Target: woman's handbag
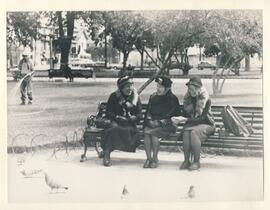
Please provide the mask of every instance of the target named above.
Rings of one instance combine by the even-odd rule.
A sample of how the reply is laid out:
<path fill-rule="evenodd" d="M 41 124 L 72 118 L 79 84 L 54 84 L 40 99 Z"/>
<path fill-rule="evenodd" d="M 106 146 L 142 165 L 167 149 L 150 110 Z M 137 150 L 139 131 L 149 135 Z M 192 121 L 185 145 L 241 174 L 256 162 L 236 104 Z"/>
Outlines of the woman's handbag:
<path fill-rule="evenodd" d="M 103 128 L 105 129 L 110 127 L 111 125 L 111 120 L 103 117 L 98 117 L 97 119 L 96 117 L 95 124 L 97 128 Z"/>
<path fill-rule="evenodd" d="M 112 120 L 105 118 L 107 117 L 97 116 L 91 115 L 91 116 L 87 118 L 87 121 L 88 127 L 92 127 L 101 128 L 105 129 L 111 127 L 112 122 L 110 121 Z"/>
<path fill-rule="evenodd" d="M 249 136 L 253 133 L 253 129 L 251 125 L 231 106 L 228 105 L 223 109 L 222 114 L 222 118 L 224 125 L 225 129 L 229 130 L 231 132 L 236 136 L 245 136 L 245 137 Z"/>

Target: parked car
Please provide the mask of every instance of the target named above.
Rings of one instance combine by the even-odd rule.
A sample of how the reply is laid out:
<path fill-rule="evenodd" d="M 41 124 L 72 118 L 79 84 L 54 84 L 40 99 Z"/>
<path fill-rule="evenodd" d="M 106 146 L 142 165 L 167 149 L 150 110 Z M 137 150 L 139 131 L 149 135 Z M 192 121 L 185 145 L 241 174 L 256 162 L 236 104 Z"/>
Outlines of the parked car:
<path fill-rule="evenodd" d="M 75 54 L 74 56 L 74 53 L 70 59 L 70 62 L 69 63 L 71 67 L 71 68 L 76 67 L 85 67 L 83 68 L 91 67 L 96 65 L 96 62 L 92 61 L 91 59 L 91 55 L 89 54 L 78 54 L 80 55 Z"/>
<path fill-rule="evenodd" d="M 108 67 L 111 68 L 115 69 L 119 69 L 123 68 L 123 64 L 121 63 L 108 63 Z"/>
<path fill-rule="evenodd" d="M 156 68 L 145 68 L 142 70 L 141 71 L 140 67 L 135 67 L 131 70 L 125 69 L 121 69 L 118 74 L 119 77 L 125 75 L 129 75 L 135 78 L 148 78 L 155 74 L 156 72 Z"/>
<path fill-rule="evenodd" d="M 205 68 L 209 68 L 215 70 L 217 68 L 216 65 L 214 65 L 207 61 L 200 61 L 198 65 L 198 69 L 201 70 L 203 70 Z"/>
<path fill-rule="evenodd" d="M 193 66 L 186 63 L 179 63 L 176 61 L 172 61 L 169 66 L 168 68 L 171 69 L 183 69 L 181 70 L 186 69 L 191 70 L 189 69 L 193 68 Z"/>

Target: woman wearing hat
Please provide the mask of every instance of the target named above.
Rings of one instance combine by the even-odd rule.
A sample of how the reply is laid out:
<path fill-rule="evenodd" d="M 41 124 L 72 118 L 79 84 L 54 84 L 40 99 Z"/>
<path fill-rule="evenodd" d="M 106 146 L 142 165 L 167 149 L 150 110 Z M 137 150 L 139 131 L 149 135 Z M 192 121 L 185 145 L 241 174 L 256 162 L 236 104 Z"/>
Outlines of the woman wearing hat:
<path fill-rule="evenodd" d="M 156 92 L 151 95 L 148 104 L 145 120 L 145 127 L 144 131 L 145 135 L 144 140 L 145 149 L 147 158 L 143 166 L 145 168 L 156 168 L 158 165 L 159 138 L 165 138 L 171 134 L 176 132 L 176 127 L 172 124 L 171 117 L 175 116 L 180 115 L 179 102 L 176 96 L 172 93 L 171 88 L 172 81 L 168 77 L 162 76 L 155 80 L 157 84 Z"/>
<path fill-rule="evenodd" d="M 124 76 L 119 78 L 117 82 L 118 89 L 110 95 L 107 105 L 107 111 L 106 115 L 112 122 L 112 126 L 105 131 L 104 141 L 102 144 L 104 155 L 103 162 L 104 166 L 111 166 L 110 153 L 114 150 L 120 150 L 130 152 L 135 152 L 137 146 L 139 146 L 140 142 L 139 136 L 136 129 L 136 123 L 140 120 L 141 116 L 141 104 L 140 99 L 138 94 L 133 86 L 133 80 L 128 76 Z"/>
<path fill-rule="evenodd" d="M 184 157 L 184 161 L 180 167 L 180 169 L 185 169 L 196 170 L 200 168 L 200 157 L 201 143 L 205 141 L 210 135 L 214 134 L 215 130 L 215 124 L 213 116 L 211 112 L 211 101 L 208 93 L 202 83 L 200 77 L 194 76 L 186 84 L 188 88 L 187 92 L 184 97 L 183 108 L 183 117 L 177 118 L 178 117 L 172 118 L 172 121 L 177 124 L 180 122 L 185 123 L 183 128 L 183 132 L 181 133 L 183 141 Z M 190 161 L 191 152 L 194 156 L 194 160 L 192 164 Z"/>

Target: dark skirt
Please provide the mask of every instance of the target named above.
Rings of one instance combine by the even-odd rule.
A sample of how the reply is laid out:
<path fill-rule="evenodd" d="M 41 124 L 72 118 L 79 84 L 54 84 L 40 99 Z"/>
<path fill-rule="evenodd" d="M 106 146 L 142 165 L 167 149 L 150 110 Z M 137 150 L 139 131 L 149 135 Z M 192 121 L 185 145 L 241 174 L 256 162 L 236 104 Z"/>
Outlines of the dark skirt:
<path fill-rule="evenodd" d="M 132 126 L 113 126 L 115 127 L 108 128 L 105 132 L 104 137 L 102 142 L 102 146 L 104 150 L 109 150 L 110 152 L 114 150 L 119 150 L 127 152 L 135 152 L 137 147 L 140 145 L 140 140 L 139 135 L 136 128 Z"/>
<path fill-rule="evenodd" d="M 213 135 L 215 132 L 215 126 L 213 126 L 205 124 L 201 124 L 197 125 L 184 127 L 182 132 L 181 135 L 182 139 L 183 137 L 183 132 L 188 131 L 193 131 L 193 133 L 197 135 L 201 142 L 202 143 L 207 140 L 209 136 Z"/>
<path fill-rule="evenodd" d="M 176 127 L 171 124 L 167 124 L 169 125 L 166 125 L 154 128 L 145 127 L 144 132 L 146 134 L 152 135 L 158 138 L 166 138 L 171 134 L 176 132 Z"/>

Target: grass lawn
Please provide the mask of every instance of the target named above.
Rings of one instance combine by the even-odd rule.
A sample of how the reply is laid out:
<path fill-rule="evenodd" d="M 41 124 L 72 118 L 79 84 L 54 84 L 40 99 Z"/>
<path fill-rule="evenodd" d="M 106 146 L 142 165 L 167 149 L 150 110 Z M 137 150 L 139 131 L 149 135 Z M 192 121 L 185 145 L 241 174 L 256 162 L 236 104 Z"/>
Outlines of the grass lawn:
<path fill-rule="evenodd" d="M 76 80 L 73 84 L 65 81 L 61 82 L 49 81 L 33 81 L 34 89 L 34 103 L 30 106 L 20 106 L 20 94 L 18 90 L 14 98 L 10 96 L 17 82 L 7 82 L 8 122 L 9 145 L 11 139 L 17 135 L 24 134 L 18 137 L 18 142 L 23 144 L 26 141 L 30 141 L 33 136 L 40 134 L 45 134 L 48 136 L 47 140 L 52 141 L 65 140 L 64 134 L 72 135 L 75 129 L 85 127 L 86 123 L 86 118 L 90 112 L 94 115 L 99 101 L 106 101 L 110 93 L 116 89 L 116 79 L 103 79 L 92 80 L 94 79 L 84 80 Z M 262 80 L 258 79 L 243 80 L 232 79 L 225 82 L 222 96 L 212 97 L 213 105 L 225 105 L 262 106 Z M 173 91 L 179 99 L 180 103 L 182 103 L 186 88 L 185 84 L 188 79 L 174 79 Z M 142 103 L 147 103 L 150 94 L 155 91 L 155 83 L 151 83 L 141 94 Z M 212 93 L 212 80 L 205 79 L 203 82 L 210 93 Z M 135 79 L 135 85 L 138 89 L 142 85 L 145 79 Z"/>

